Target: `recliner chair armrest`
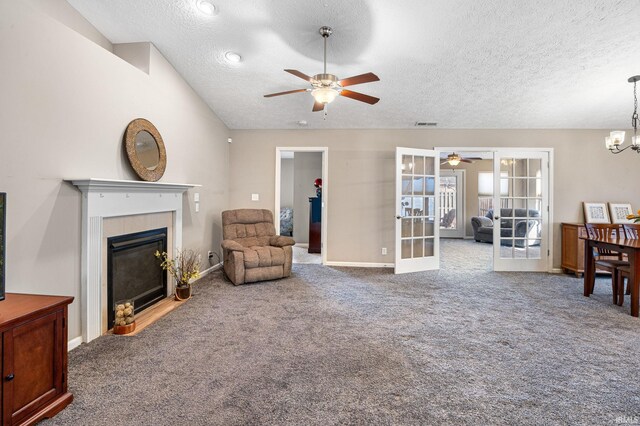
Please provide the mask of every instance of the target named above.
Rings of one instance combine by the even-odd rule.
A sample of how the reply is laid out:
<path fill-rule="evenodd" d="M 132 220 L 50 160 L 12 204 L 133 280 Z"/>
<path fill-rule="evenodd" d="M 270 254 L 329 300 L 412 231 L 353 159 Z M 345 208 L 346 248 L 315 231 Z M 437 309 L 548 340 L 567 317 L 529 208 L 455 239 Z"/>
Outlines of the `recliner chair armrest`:
<path fill-rule="evenodd" d="M 540 233 L 539 225 L 539 221 L 533 220 L 522 220 L 515 223 L 514 237 L 519 238 L 526 238 L 524 237 L 533 238 L 540 238 L 539 231 Z"/>
<path fill-rule="evenodd" d="M 471 220 L 472 226 L 475 232 L 478 228 L 483 227 L 492 227 L 493 225 L 493 221 L 486 217 L 478 216 L 476 217 L 472 217 Z"/>
<path fill-rule="evenodd" d="M 270 245 L 275 247 L 279 247 L 292 246 L 295 244 L 295 240 L 293 238 L 286 236 L 281 236 L 275 235 L 277 236 L 272 236 L 270 239 Z"/>
<path fill-rule="evenodd" d="M 234 251 L 238 251 L 242 252 L 243 251 L 245 247 L 242 246 L 242 245 L 235 241 L 231 240 L 223 240 L 221 243 L 222 248 L 226 250 Z"/>

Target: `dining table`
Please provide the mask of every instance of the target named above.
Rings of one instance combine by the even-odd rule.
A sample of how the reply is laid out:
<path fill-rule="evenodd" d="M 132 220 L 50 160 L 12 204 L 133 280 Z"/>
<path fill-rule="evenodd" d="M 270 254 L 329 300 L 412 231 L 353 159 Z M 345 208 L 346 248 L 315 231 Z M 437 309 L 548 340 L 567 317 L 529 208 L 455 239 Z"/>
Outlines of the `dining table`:
<path fill-rule="evenodd" d="M 640 253 L 640 239 L 633 239 L 617 238 L 615 235 L 607 238 L 596 238 L 590 237 L 584 238 L 585 249 L 584 252 L 585 259 L 584 288 L 584 296 L 589 297 L 595 282 L 594 248 L 601 249 L 607 249 L 627 255 L 630 266 L 629 286 L 631 287 L 630 302 L 630 314 L 637 318 L 639 313 Z"/>

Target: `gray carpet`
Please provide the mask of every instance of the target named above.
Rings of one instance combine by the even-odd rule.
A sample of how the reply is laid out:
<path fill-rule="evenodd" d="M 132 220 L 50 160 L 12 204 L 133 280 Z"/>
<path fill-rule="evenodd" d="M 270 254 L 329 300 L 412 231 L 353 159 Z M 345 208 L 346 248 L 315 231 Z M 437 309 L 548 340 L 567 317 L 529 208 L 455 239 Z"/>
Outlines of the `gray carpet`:
<path fill-rule="evenodd" d="M 218 272 L 202 280 L 193 299 L 135 337 L 104 336 L 69 353 L 69 382 L 76 401 L 46 424 L 120 425 L 283 424 L 613 424 L 622 417 L 640 416 L 640 321 L 628 315 L 628 297 L 623 308 L 611 305 L 609 280 L 599 279 L 594 297 L 582 297 L 582 281 L 567 275 L 491 272 L 491 246 L 465 241 L 443 241 L 441 271 L 395 276 L 390 269 L 333 268 L 316 265 L 295 265 L 291 279 L 235 287 L 224 281 Z"/>

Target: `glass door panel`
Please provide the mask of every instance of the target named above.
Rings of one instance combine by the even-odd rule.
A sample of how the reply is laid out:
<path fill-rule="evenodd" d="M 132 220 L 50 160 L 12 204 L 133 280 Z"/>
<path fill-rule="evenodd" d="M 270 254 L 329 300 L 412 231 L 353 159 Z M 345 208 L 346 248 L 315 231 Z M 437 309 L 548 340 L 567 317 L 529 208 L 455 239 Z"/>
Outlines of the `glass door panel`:
<path fill-rule="evenodd" d="M 465 182 L 465 174 L 464 170 L 440 170 L 440 183 L 439 210 L 440 236 L 448 238 L 463 238 L 465 230 L 464 209 L 465 192 L 464 188 Z"/>
<path fill-rule="evenodd" d="M 439 235 L 439 227 L 435 227 L 439 193 L 438 160 L 435 155 L 435 151 L 404 148 L 397 148 L 396 157 L 396 202 L 397 206 L 396 219 L 396 256 L 395 269 L 396 273 L 412 272 L 433 269 L 437 269 L 439 265 L 438 241 Z"/>
<path fill-rule="evenodd" d="M 514 152 L 498 151 L 494 166 L 494 176 L 499 176 L 494 182 L 494 205 L 499 205 L 501 209 L 494 211 L 494 270 L 499 271 L 547 271 L 548 241 L 547 235 L 548 219 L 548 152 Z M 499 188 L 508 189 L 501 192 Z"/>

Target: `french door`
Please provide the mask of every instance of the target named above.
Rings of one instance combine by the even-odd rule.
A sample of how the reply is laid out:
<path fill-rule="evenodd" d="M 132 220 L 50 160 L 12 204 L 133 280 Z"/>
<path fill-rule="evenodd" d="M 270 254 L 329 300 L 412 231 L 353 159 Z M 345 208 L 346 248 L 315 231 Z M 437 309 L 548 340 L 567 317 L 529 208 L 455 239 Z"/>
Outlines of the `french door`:
<path fill-rule="evenodd" d="M 436 151 L 397 147 L 396 152 L 396 220 L 395 266 L 395 274 L 439 269 L 439 229 L 439 157 Z"/>
<path fill-rule="evenodd" d="M 549 152 L 500 150 L 495 153 L 494 161 L 493 240 L 495 271 L 548 271 L 549 239 L 549 156 Z"/>
<path fill-rule="evenodd" d="M 440 237 L 447 238 L 463 238 L 465 233 L 465 221 L 464 217 L 465 201 L 465 170 L 449 170 L 441 169 L 440 174 L 439 213 Z"/>

